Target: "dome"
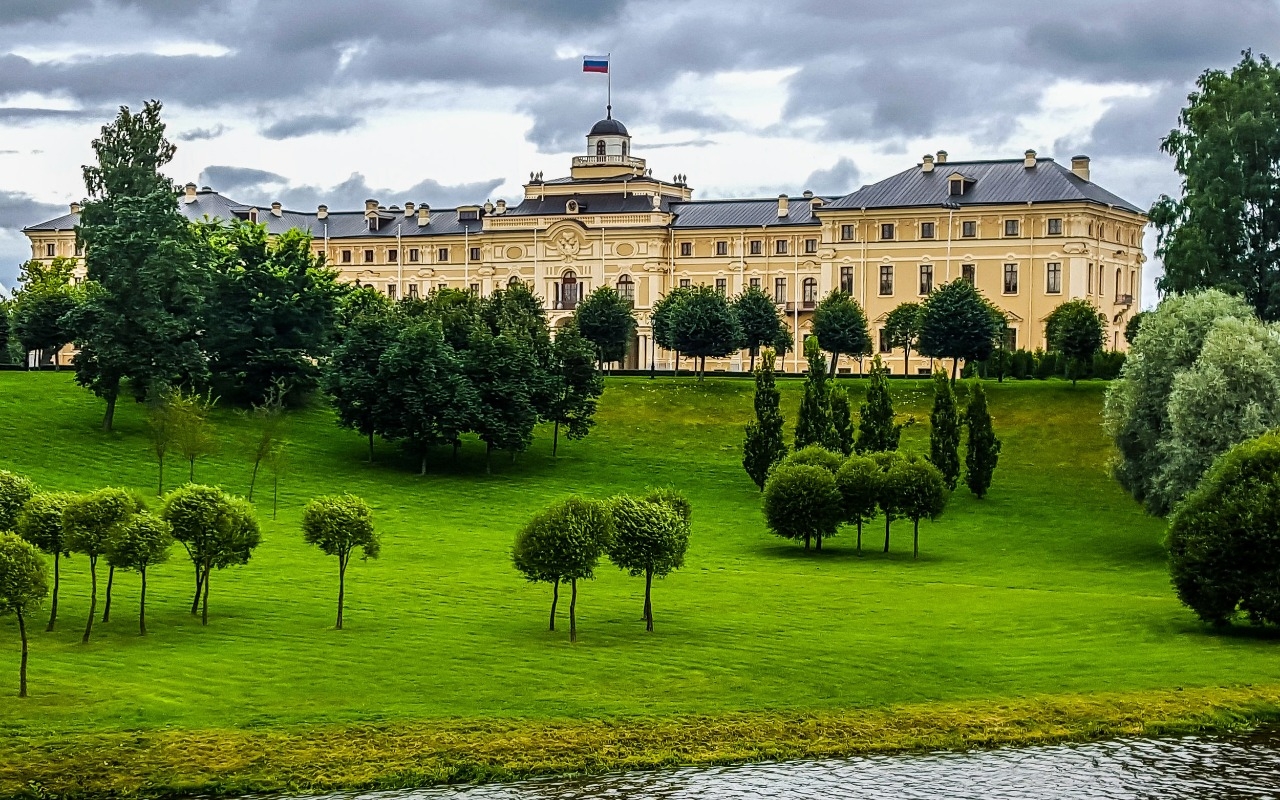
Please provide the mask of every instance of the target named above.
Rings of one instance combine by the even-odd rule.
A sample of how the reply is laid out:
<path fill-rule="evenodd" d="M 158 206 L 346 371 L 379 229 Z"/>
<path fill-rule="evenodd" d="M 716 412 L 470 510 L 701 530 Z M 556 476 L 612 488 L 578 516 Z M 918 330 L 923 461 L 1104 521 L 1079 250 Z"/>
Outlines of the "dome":
<path fill-rule="evenodd" d="M 589 133 L 588 136 L 611 135 L 630 136 L 624 125 L 619 121 L 610 117 L 599 121 L 594 124 Z"/>

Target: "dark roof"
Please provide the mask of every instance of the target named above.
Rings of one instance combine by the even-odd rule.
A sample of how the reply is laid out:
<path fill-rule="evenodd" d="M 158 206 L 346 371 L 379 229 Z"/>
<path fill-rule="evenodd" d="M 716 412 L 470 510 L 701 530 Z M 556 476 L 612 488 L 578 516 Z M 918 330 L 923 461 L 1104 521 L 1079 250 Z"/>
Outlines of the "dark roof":
<path fill-rule="evenodd" d="M 810 198 L 789 197 L 788 216 L 780 218 L 777 213 L 778 198 L 735 200 L 691 201 L 671 204 L 671 209 L 676 216 L 672 227 L 681 228 L 739 227 L 818 225 L 818 221 L 811 212 Z M 825 204 L 832 198 L 822 198 Z"/>
<path fill-rule="evenodd" d="M 527 199 L 516 206 L 507 209 L 505 216 L 534 216 L 563 215 L 568 201 L 572 199 L 579 203 L 579 214 L 594 214 L 645 213 L 653 211 L 652 196 L 627 193 L 614 193 L 553 195 L 542 198 Z M 659 208 L 660 211 L 667 211 L 671 205 L 670 197 L 662 197 Z"/>
<path fill-rule="evenodd" d="M 603 135 L 614 135 L 629 136 L 627 129 L 620 121 L 610 117 L 605 119 L 597 121 L 590 130 L 588 136 Z"/>
<path fill-rule="evenodd" d="M 828 207 L 844 209 L 939 206 L 947 202 L 956 202 L 959 206 L 1080 201 L 1112 206 L 1143 215 L 1143 210 L 1095 184 L 1078 177 L 1069 169 L 1048 158 L 1041 158 L 1032 169 L 1025 167 L 1023 159 L 937 163 L 931 172 L 925 172 L 918 166 L 862 188 L 831 203 Z M 962 195 L 949 195 L 948 180 L 953 173 L 972 181 Z"/>

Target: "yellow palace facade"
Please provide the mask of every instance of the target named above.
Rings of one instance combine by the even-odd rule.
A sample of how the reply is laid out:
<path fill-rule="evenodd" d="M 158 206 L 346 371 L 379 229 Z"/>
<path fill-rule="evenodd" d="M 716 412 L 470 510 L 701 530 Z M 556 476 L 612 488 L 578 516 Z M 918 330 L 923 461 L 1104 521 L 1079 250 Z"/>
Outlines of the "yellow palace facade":
<path fill-rule="evenodd" d="M 257 207 L 233 201 L 210 188 L 187 184 L 178 205 L 191 218 L 247 219 L 265 224 L 272 234 L 299 227 L 312 233 L 315 248 L 349 281 L 372 286 L 394 297 L 420 296 L 442 286 L 468 289 L 484 295 L 515 281 L 526 282 L 543 298 L 552 325 L 564 325 L 581 299 L 601 285 L 613 286 L 634 304 L 639 325 L 624 368 L 673 367 L 674 355 L 653 344 L 649 315 L 654 301 L 676 286 L 708 285 L 730 296 L 756 285 L 774 298 L 797 340 L 807 332 L 816 303 L 834 288 L 851 293 L 866 310 L 878 348 L 894 373 L 904 371 L 902 353 L 884 347 L 878 334 L 889 311 L 901 303 L 922 301 L 934 287 L 957 278 L 966 278 L 1007 314 L 1014 347 L 1043 348 L 1045 318 L 1061 302 L 1082 297 L 1095 304 L 1108 321 L 1108 346 L 1124 348 L 1124 323 L 1141 308 L 1144 212 L 1091 182 L 1089 158 L 1077 156 L 1066 166 L 1028 151 L 1020 159 L 952 162 L 945 152 L 925 156 L 918 165 L 847 195 L 714 200 L 695 200 L 684 174 L 662 181 L 631 150 L 631 138 L 623 123 L 609 117 L 590 128 L 585 154 L 573 157 L 568 177 L 549 179 L 532 173 L 519 203 L 496 202 L 442 209 L 415 202 L 387 206 L 370 199 L 362 210 L 287 210 L 277 203 Z M 75 257 L 79 207 L 73 204 L 70 214 L 26 228 L 36 258 Z M 708 365 L 731 372 L 746 369 L 747 352 Z M 908 371 L 928 372 L 931 363 L 913 355 Z M 789 372 L 803 367 L 794 351 L 784 365 Z"/>

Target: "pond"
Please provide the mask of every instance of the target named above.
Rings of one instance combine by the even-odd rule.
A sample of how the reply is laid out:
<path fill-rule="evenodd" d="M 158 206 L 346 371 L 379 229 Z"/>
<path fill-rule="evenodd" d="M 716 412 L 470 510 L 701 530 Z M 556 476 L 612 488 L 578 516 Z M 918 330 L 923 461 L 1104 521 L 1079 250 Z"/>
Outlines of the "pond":
<path fill-rule="evenodd" d="M 980 751 L 890 755 L 611 774 L 586 778 L 539 779 L 516 783 L 326 796 L 326 800 L 551 800 L 608 798 L 612 800 L 745 800 L 757 798 L 847 798 L 859 800 L 931 798 L 999 800 L 1033 798 L 1040 800 L 1091 798 L 1103 800 L 1139 798 L 1235 800 L 1239 798 L 1280 798 L 1280 728 L 1238 735 L 1127 739 L 1091 743 L 1036 746 Z"/>

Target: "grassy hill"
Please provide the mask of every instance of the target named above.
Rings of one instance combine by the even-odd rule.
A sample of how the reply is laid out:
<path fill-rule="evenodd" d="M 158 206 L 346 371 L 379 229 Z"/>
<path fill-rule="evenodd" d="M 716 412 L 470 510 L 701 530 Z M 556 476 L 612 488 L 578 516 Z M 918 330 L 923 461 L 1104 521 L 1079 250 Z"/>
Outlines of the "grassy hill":
<path fill-rule="evenodd" d="M 1051 382 L 986 384 L 1003 452 L 992 493 L 980 502 L 960 486 L 942 520 L 921 524 L 921 559 L 911 560 L 909 523 L 895 524 L 893 552 L 881 555 L 883 522 L 869 525 L 861 558 L 848 529 L 814 553 L 770 536 L 762 523 L 758 493 L 739 465 L 742 425 L 751 415 L 750 381 L 610 379 L 594 433 L 551 458 L 549 430 L 514 464 L 496 458 L 493 476 L 484 475 L 482 445 L 469 441 L 455 465 L 443 451 L 424 478 L 393 446 L 381 445 L 377 465 L 366 465 L 363 439 L 336 427 L 323 407 L 296 413 L 290 425 L 291 467 L 282 481 L 279 519 L 270 520 L 270 490 L 258 496 L 265 538 L 249 565 L 214 573 L 207 629 L 188 613 L 193 576 L 181 547 L 148 577 L 148 637 L 136 635 L 137 576 L 118 575 L 111 624 L 96 626 L 92 643 L 80 645 L 89 592 L 85 559 L 65 561 L 58 631 L 32 635 L 31 699 L 0 693 L 0 727 L 30 742 L 86 733 L 423 720 L 525 719 L 531 721 L 885 708 L 901 704 L 1010 700 L 1028 696 L 1280 682 L 1274 640 L 1210 633 L 1179 605 L 1168 585 L 1160 521 L 1148 517 L 1109 479 L 1100 417 L 1103 384 Z M 580 589 L 578 645 L 545 629 L 550 587 L 526 584 L 509 564 L 514 531 L 537 509 L 571 492 L 598 497 L 666 483 L 687 492 L 695 511 L 686 568 L 654 586 L 656 632 L 647 635 L 640 619 L 643 584 L 607 564 Z M 140 406 L 121 404 L 115 433 L 98 432 L 101 404 L 64 374 L 0 373 L 0 467 L 27 474 L 48 489 L 87 489 L 109 484 L 155 493 L 155 467 Z M 343 491 L 361 494 L 372 504 L 384 540 L 381 560 L 354 563 L 348 574 L 346 631 L 333 631 L 337 563 L 302 543 L 300 508 L 313 495 Z M 197 463 L 196 478 L 244 493 L 250 472 L 246 423 L 232 412 L 218 412 L 221 453 Z M 892 384 L 899 415 L 917 419 L 904 433 L 903 448 L 926 453 L 930 388 L 926 382 Z M 16 684 L 18 649 L 15 622 L 0 620 L 0 687 Z M 793 421 L 801 384 L 783 384 L 784 413 Z M 855 399 L 865 384 L 847 381 Z"/>

